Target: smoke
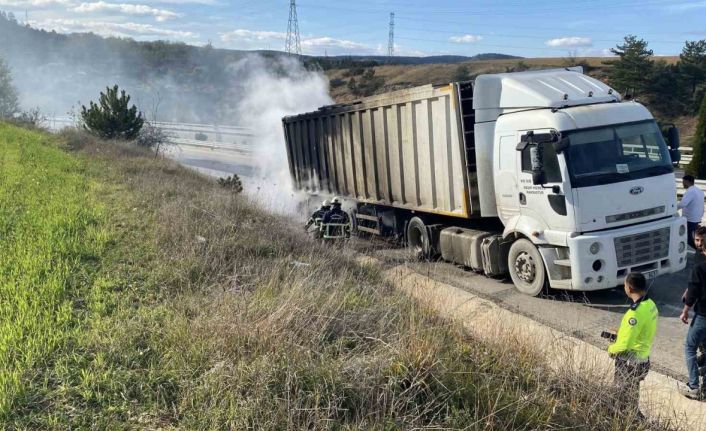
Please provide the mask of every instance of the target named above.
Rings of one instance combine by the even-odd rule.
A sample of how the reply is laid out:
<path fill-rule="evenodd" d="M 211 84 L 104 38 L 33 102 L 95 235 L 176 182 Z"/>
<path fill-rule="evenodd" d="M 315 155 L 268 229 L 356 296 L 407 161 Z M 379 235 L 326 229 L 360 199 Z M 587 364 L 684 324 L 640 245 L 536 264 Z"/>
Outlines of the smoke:
<path fill-rule="evenodd" d="M 253 161 L 256 171 L 256 177 L 247 188 L 254 193 L 256 199 L 270 210 L 286 214 L 294 214 L 299 203 L 307 197 L 294 190 L 289 170 L 282 124 L 281 120 L 284 116 L 312 111 L 322 106 L 333 103 L 328 94 L 328 81 L 323 74 L 306 70 L 299 61 L 292 58 L 281 58 L 273 67 L 258 56 L 253 55 L 233 64 L 231 70 L 241 83 L 239 92 L 242 96 L 236 108 L 235 113 L 238 123 L 251 129 L 254 134 L 251 144 L 253 148 Z"/>
<path fill-rule="evenodd" d="M 107 86 L 117 85 L 131 95 L 133 103 L 151 120 L 171 122 L 242 126 L 250 128 L 254 136 L 247 138 L 209 133 L 208 143 L 237 146 L 248 145 L 251 150 L 251 158 L 245 152 L 221 151 L 206 152 L 190 147 L 180 147 L 183 151 L 174 155 L 181 162 L 219 176 L 239 174 L 247 191 L 269 210 L 292 214 L 304 197 L 294 191 L 289 171 L 281 119 L 285 116 L 314 110 L 333 102 L 328 95 L 328 81 L 322 73 L 307 70 L 298 59 L 283 55 L 263 55 L 164 42 L 140 43 L 126 39 L 104 38 L 90 34 L 65 35 L 42 31 L 22 25 L 0 13 L 0 54 L 10 65 L 23 109 L 39 108 L 45 116 L 62 116 L 97 98 Z M 194 131 L 181 133 L 178 139 L 195 141 Z"/>

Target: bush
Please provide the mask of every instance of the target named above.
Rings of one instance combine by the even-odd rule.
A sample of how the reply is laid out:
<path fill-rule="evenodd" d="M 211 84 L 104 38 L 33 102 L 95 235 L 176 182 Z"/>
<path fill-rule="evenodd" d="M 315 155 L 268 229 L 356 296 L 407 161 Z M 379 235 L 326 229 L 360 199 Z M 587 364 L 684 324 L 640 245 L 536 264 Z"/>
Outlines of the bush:
<path fill-rule="evenodd" d="M 227 189 L 231 190 L 237 194 L 243 192 L 243 187 L 240 179 L 237 174 L 234 174 L 225 178 L 218 178 L 218 184 Z"/>
<path fill-rule="evenodd" d="M 330 80 L 329 83 L 330 88 L 337 88 L 342 86 L 346 84 L 346 81 L 342 79 L 338 78 L 334 78 Z"/>
<path fill-rule="evenodd" d="M 147 122 L 140 131 L 135 142 L 138 146 L 154 150 L 157 155 L 167 147 L 173 145 L 173 142 L 171 141 L 172 135 L 167 132 L 163 129 L 154 125 L 154 124 Z"/>
<path fill-rule="evenodd" d="M 105 93 L 101 92 L 98 104 L 91 101 L 89 107 L 82 106 L 81 113 L 84 128 L 94 134 L 102 138 L 131 140 L 136 138 L 142 128 L 144 121 L 142 114 L 135 105 L 129 108 L 130 96 L 126 94 L 124 90 L 120 91 L 120 95 L 118 95 L 119 88 L 116 84 L 113 88 L 107 88 Z"/>
<path fill-rule="evenodd" d="M 12 118 L 11 122 L 21 127 L 32 129 L 42 129 L 47 119 L 41 112 L 39 108 L 34 108 L 22 112 Z"/>
<path fill-rule="evenodd" d="M 464 64 L 460 64 L 457 68 L 454 75 L 454 80 L 457 81 L 466 81 L 470 79 L 471 75 L 471 74 L 470 70 L 468 66 Z"/>
<path fill-rule="evenodd" d="M 375 76 L 375 70 L 371 68 L 364 71 L 359 81 L 356 81 L 353 77 L 348 83 L 348 88 L 355 96 L 369 96 L 373 94 L 384 85 L 384 79 L 381 77 Z"/>

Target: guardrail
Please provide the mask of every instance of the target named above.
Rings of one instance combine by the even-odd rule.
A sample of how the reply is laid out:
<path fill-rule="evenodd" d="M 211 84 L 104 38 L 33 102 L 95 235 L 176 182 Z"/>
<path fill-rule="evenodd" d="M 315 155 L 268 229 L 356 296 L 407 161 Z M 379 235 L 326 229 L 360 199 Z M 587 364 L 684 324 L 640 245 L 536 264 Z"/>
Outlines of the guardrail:
<path fill-rule="evenodd" d="M 212 135 L 212 139 L 220 143 L 224 136 L 229 137 L 235 137 L 248 138 L 254 136 L 253 130 L 247 127 L 227 125 L 186 123 L 162 122 L 153 122 L 154 125 L 165 130 L 167 132 L 174 134 L 193 134 L 194 136 L 199 133 L 206 134 L 208 138 Z M 49 118 L 46 122 L 50 130 L 59 130 L 64 127 L 74 126 L 74 121 L 69 117 L 60 116 Z M 175 136 L 179 139 L 190 139 L 182 136 Z"/>

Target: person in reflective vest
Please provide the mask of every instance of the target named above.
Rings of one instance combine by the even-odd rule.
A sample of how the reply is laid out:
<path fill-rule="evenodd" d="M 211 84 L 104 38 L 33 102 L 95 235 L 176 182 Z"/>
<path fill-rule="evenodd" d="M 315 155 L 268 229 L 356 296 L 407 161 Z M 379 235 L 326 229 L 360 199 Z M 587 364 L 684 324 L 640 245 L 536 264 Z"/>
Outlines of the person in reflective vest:
<path fill-rule="evenodd" d="M 350 233 L 348 225 L 349 225 L 349 217 L 347 213 L 342 210 L 342 203 L 339 197 L 334 197 L 331 202 L 331 210 L 326 213 L 322 221 L 323 238 L 332 237 L 339 238 L 348 237 Z M 340 225 L 347 225 L 344 227 Z"/>
<path fill-rule="evenodd" d="M 623 408 L 637 411 L 639 416 L 639 391 L 640 383 L 646 376 L 650 367 L 650 354 L 657 326 L 658 314 L 657 306 L 647 295 L 647 286 L 645 277 L 641 273 L 632 272 L 627 275 L 624 284 L 624 292 L 632 302 L 622 319 L 615 342 L 608 347 L 608 352 L 615 361 L 615 368 L 614 381 L 620 392 L 618 405 Z"/>
<path fill-rule="evenodd" d="M 325 200 L 320 208 L 315 211 L 307 222 L 305 226 L 305 230 L 309 228 L 312 225 L 317 223 L 324 218 L 325 214 L 329 212 L 331 208 L 331 203 L 327 200 Z"/>

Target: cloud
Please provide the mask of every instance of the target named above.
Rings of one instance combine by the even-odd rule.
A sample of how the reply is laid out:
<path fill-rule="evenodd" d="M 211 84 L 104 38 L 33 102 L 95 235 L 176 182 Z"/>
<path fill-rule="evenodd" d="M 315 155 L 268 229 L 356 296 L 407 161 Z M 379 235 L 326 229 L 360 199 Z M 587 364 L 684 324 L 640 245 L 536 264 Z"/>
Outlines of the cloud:
<path fill-rule="evenodd" d="M 218 34 L 222 42 L 234 42 L 243 41 L 248 42 L 270 40 L 274 39 L 277 40 L 286 40 L 286 33 L 269 31 L 255 31 L 243 29 L 237 29 L 232 31 L 221 33 Z"/>
<path fill-rule="evenodd" d="M 575 37 L 568 37 L 556 38 L 545 41 L 545 45 L 551 47 L 569 48 L 586 47 L 591 47 L 593 44 L 592 39 L 587 37 Z"/>
<path fill-rule="evenodd" d="M 172 5 L 187 5 L 191 4 L 210 5 L 215 5 L 220 6 L 225 4 L 218 0 L 150 0 L 146 3 L 156 3 Z"/>
<path fill-rule="evenodd" d="M 104 36 L 133 37 L 152 37 L 172 39 L 194 39 L 198 38 L 198 34 L 191 32 L 166 29 L 153 26 L 148 24 L 132 23 L 133 22 L 120 23 L 100 21 L 63 19 L 45 19 L 47 20 L 35 21 L 30 20 L 29 24 L 33 27 L 65 33 L 80 32 L 90 32 Z"/>
<path fill-rule="evenodd" d="M 83 3 L 71 9 L 75 12 L 84 13 L 117 12 L 128 15 L 153 16 L 158 22 L 162 22 L 179 17 L 181 15 L 168 10 L 154 8 L 146 5 L 138 4 L 116 3 L 109 3 L 102 1 L 87 3 Z"/>
<path fill-rule="evenodd" d="M 458 43 L 474 43 L 479 41 L 483 39 L 483 37 L 478 35 L 464 34 L 466 35 L 458 36 L 453 36 L 449 38 L 450 43 L 451 42 Z"/>
<path fill-rule="evenodd" d="M 301 42 L 302 50 L 308 53 L 321 53 L 322 50 L 342 50 L 348 52 L 353 51 L 370 53 L 377 52 L 375 48 L 368 45 L 348 40 L 324 36 L 318 37 L 306 36 L 301 38 Z M 240 29 L 219 33 L 220 41 L 230 44 L 238 48 L 257 48 L 252 43 L 274 41 L 281 41 L 286 40 L 286 33 L 282 32 Z"/>
<path fill-rule="evenodd" d="M 580 49 L 575 52 L 576 56 L 581 57 L 611 57 L 615 55 L 607 48 L 589 48 L 587 49 Z"/>
<path fill-rule="evenodd" d="M 303 48 L 308 48 L 311 50 L 322 47 L 327 48 L 342 48 L 348 50 L 369 50 L 372 48 L 368 45 L 346 40 L 339 39 L 328 37 L 315 37 L 311 38 L 305 38 L 300 41 Z"/>
<path fill-rule="evenodd" d="M 75 4 L 70 0 L 0 0 L 0 6 L 5 7 L 19 8 L 23 9 L 30 8 L 41 8 L 55 6 L 67 6 Z"/>

